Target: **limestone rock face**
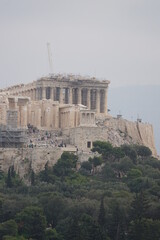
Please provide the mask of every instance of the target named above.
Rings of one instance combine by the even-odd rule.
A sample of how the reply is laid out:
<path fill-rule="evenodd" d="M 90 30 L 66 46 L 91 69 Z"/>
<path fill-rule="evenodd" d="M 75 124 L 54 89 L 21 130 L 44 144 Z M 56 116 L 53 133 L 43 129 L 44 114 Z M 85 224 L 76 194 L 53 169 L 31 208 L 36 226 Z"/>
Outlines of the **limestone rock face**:
<path fill-rule="evenodd" d="M 152 153 L 155 157 L 157 154 L 155 146 L 154 137 L 153 128 L 151 124 L 149 124 L 138 122 L 133 122 L 126 120 L 122 119 L 118 119 L 110 118 L 108 122 L 107 120 L 104 124 L 105 125 L 110 129 L 117 132 L 120 138 L 119 139 L 120 142 L 118 143 L 115 138 L 115 142 L 114 143 L 114 138 L 111 142 L 116 145 L 121 145 L 120 143 L 121 141 L 125 143 L 132 144 L 137 144 L 144 145 L 150 148 L 152 152 Z"/>
<path fill-rule="evenodd" d="M 13 165 L 16 172 L 17 173 L 19 174 L 20 178 L 24 178 L 28 174 L 31 169 L 36 173 L 40 172 L 40 171 L 44 170 L 45 165 L 47 162 L 49 166 L 53 166 L 61 156 L 62 152 L 60 148 L 52 148 L 48 147 L 48 148 L 30 148 L 18 149 L 14 148 L 5 149 L 7 148 L 1 149 L 0 150 L 0 167 L 2 171 L 7 172 L 9 167 Z"/>
<path fill-rule="evenodd" d="M 69 136 L 71 144 L 73 144 L 77 146 L 79 146 L 79 148 L 86 151 L 89 145 L 92 147 L 92 143 L 97 140 L 106 141 L 107 141 L 111 142 L 113 146 L 120 146 L 124 144 L 135 144 L 144 145 L 150 148 L 152 152 L 153 156 L 157 156 L 156 148 L 155 147 L 153 129 L 152 125 L 144 123 L 137 122 L 133 122 L 122 119 L 110 118 L 108 118 L 101 124 L 94 127 L 87 127 L 83 126 L 71 129 L 70 130 L 70 134 Z"/>

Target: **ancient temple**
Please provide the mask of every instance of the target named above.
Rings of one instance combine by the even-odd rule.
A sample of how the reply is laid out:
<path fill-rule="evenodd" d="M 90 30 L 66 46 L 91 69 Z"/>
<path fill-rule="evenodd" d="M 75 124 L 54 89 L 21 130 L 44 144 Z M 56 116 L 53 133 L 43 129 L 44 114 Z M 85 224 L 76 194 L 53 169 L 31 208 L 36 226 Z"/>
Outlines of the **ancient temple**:
<path fill-rule="evenodd" d="M 10 144 L 10 146 L 14 146 L 15 142 L 18 147 L 23 146 L 24 140 L 23 134 L 28 125 L 31 125 L 43 131 L 57 131 L 63 137 L 67 143 L 77 147 L 82 151 L 90 151 L 95 140 L 110 141 L 114 146 L 119 146 L 123 144 L 138 144 L 147 146 L 151 149 L 154 156 L 156 156 L 156 151 L 154 142 L 153 125 L 143 123 L 138 121 L 134 122 L 131 122 L 119 117 L 116 118 L 112 117 L 108 114 L 107 98 L 107 92 L 110 81 L 106 80 L 100 80 L 95 78 L 78 76 L 76 75 L 59 75 L 51 75 L 47 77 L 43 77 L 28 84 L 22 84 L 10 87 L 0 90 L 0 148 L 5 142 Z"/>
<path fill-rule="evenodd" d="M 39 128 L 47 129 L 51 129 L 68 128 L 79 126 L 81 123 L 82 125 L 89 124 L 94 125 L 95 121 L 95 116 L 107 116 L 108 112 L 107 107 L 107 94 L 108 86 L 110 82 L 107 80 L 99 80 L 95 78 L 84 77 L 75 75 L 53 75 L 41 78 L 38 80 L 26 85 L 22 84 L 10 87 L 0 92 L 8 96 L 8 110 L 13 112 L 14 111 L 18 112 L 17 122 L 17 126 L 24 128 L 27 127 L 27 124 L 31 124 Z M 8 120 L 8 124 L 10 125 Z"/>

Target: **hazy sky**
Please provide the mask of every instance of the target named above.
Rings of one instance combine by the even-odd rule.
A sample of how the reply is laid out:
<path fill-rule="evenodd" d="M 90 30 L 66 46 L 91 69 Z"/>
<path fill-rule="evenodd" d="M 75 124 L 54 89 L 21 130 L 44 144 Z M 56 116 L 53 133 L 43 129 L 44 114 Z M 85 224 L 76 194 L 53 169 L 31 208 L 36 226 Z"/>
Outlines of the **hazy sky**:
<path fill-rule="evenodd" d="M 143 84 L 159 84 L 160 68 L 160 0 L 0 0 L 0 87 L 4 87 L 22 82 L 27 83 L 49 73 L 49 64 L 47 52 L 47 41 L 51 44 L 54 72 L 71 73 L 101 77 L 111 80 L 111 86 Z"/>

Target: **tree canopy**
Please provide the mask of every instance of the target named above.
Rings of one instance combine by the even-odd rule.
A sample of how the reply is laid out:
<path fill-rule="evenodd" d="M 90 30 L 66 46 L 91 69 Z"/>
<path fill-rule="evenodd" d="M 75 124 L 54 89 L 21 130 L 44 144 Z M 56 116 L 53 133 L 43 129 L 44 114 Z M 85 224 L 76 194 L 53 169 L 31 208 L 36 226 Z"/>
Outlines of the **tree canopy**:
<path fill-rule="evenodd" d="M 77 168 L 77 154 L 64 152 L 61 157 L 52 168 L 47 162 L 42 172 L 36 174 L 31 167 L 28 175 L 30 185 L 23 182 L 15 172 L 13 167 L 8 168 L 8 173 L 0 172 L 0 239 L 5 240 L 24 240 L 28 239 L 41 240 L 142 240 L 160 240 L 160 204 L 159 200 L 160 196 L 160 161 L 152 157 L 149 149 L 143 146 L 131 145 L 124 145 L 120 147 L 114 147 L 108 142 L 97 141 L 93 143 L 93 156 L 81 163 L 80 168 Z"/>

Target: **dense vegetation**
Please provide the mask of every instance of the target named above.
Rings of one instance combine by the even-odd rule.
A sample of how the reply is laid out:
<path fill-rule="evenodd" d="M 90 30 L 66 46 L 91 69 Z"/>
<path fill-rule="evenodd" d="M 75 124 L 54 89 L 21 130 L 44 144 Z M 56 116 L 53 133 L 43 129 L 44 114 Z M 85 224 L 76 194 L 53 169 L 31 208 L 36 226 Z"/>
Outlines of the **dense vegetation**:
<path fill-rule="evenodd" d="M 50 168 L 47 163 L 44 170 L 37 175 L 30 168 L 30 186 L 23 183 L 15 173 L 14 168 L 10 167 L 7 174 L 0 172 L 0 239 L 7 240 L 23 240 L 27 239 L 48 240 L 152 240 L 156 240 L 160 239 L 160 162 L 151 156 L 151 152 L 147 147 L 141 146 L 132 146 L 126 145 L 119 147 L 114 147 L 108 142 L 95 141 L 92 151 L 97 153 L 94 158 L 82 163 L 80 169 L 77 170 L 77 156 L 68 152 L 64 152 L 61 157 L 53 168 Z"/>

